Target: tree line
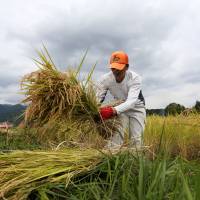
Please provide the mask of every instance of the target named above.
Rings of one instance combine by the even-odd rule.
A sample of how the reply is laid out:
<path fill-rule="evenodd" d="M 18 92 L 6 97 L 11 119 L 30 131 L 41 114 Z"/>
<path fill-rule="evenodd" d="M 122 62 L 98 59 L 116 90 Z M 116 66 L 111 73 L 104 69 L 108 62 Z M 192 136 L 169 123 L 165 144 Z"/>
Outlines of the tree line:
<path fill-rule="evenodd" d="M 149 115 L 153 115 L 153 114 L 165 116 L 168 115 L 176 115 L 181 114 L 181 113 L 186 115 L 192 113 L 200 113 L 200 101 L 196 101 L 195 105 L 191 108 L 187 108 L 183 105 L 176 103 L 171 103 L 168 105 L 163 109 L 147 109 L 147 114 Z"/>

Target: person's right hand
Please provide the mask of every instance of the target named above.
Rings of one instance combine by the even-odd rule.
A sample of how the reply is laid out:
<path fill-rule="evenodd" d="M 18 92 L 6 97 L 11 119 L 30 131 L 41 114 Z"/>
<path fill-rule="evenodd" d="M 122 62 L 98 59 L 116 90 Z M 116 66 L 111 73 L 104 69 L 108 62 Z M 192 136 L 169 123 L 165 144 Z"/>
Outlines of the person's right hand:
<path fill-rule="evenodd" d="M 115 108 L 110 106 L 104 106 L 106 107 L 101 107 L 100 110 L 100 115 L 103 120 L 105 120 L 109 119 L 113 117 L 117 114 Z"/>

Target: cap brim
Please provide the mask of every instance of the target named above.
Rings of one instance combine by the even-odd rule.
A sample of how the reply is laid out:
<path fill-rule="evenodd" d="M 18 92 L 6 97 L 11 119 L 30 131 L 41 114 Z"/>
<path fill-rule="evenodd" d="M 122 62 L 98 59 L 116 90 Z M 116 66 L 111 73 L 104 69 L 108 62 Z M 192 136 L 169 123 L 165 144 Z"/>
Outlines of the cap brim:
<path fill-rule="evenodd" d="M 110 66 L 110 68 L 114 68 L 120 70 L 125 69 L 123 68 L 127 65 L 125 64 L 115 63 L 111 63 Z"/>

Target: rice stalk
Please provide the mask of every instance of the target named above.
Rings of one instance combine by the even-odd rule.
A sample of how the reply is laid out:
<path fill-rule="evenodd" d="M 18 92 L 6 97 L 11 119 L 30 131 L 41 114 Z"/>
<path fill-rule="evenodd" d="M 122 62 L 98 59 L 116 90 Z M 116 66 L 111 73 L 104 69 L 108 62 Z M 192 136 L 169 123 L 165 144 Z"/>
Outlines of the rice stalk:
<path fill-rule="evenodd" d="M 3 198 L 10 200 L 19 200 L 26 199 L 30 193 L 36 189 L 54 184 L 61 183 L 65 183 L 66 188 L 71 181 L 71 179 L 79 174 L 87 172 L 93 168 L 102 160 L 103 154 L 96 150 L 92 149 L 66 149 L 63 151 L 17 151 L 7 154 L 0 154 L 0 177 L 1 175 L 0 184 L 0 199 Z"/>
<path fill-rule="evenodd" d="M 150 148 L 156 155 L 161 149 L 168 152 L 171 156 L 175 156 L 179 155 L 185 158 L 190 160 L 195 159 L 199 159 L 200 153 L 200 114 L 191 114 L 187 116 L 182 115 L 162 117 L 158 116 L 149 116 L 147 119 L 147 123 L 145 128 L 144 139 L 144 144 L 151 147 Z"/>
<path fill-rule="evenodd" d="M 108 120 L 104 122 L 100 117 L 99 112 L 99 103 L 96 97 L 96 91 L 93 84 L 90 79 L 95 68 L 96 64 L 94 65 L 89 73 L 85 83 L 81 82 L 78 78 L 79 73 L 86 55 L 85 54 L 77 70 L 68 69 L 66 72 L 60 72 L 55 65 L 46 48 L 44 46 L 44 51 L 38 52 L 39 59 L 34 61 L 40 69 L 30 74 L 23 77 L 21 84 L 22 89 L 26 97 L 22 102 L 29 104 L 25 112 L 25 122 L 28 127 L 38 127 L 43 134 L 49 135 L 49 130 L 53 129 L 56 130 L 55 135 L 64 130 L 72 130 L 70 123 L 72 123 L 74 133 L 71 131 L 66 131 L 66 133 L 71 135 L 79 133 L 87 138 L 93 134 L 95 140 L 99 135 L 99 142 L 110 137 L 119 129 L 120 125 L 119 121 L 115 119 Z M 62 142 L 65 138 L 61 138 L 58 142 Z M 55 124 L 57 124 L 55 129 Z"/>

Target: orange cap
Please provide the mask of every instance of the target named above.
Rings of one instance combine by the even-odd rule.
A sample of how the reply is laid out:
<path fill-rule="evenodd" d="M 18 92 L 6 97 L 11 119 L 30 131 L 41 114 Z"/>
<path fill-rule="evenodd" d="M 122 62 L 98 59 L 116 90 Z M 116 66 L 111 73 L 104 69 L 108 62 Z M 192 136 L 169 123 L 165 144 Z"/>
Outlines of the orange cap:
<path fill-rule="evenodd" d="M 121 51 L 115 51 L 117 52 L 113 52 L 110 59 L 110 68 L 114 68 L 120 70 L 122 70 L 125 66 L 125 65 L 129 63 L 128 60 L 128 56 L 125 52 Z"/>

